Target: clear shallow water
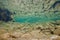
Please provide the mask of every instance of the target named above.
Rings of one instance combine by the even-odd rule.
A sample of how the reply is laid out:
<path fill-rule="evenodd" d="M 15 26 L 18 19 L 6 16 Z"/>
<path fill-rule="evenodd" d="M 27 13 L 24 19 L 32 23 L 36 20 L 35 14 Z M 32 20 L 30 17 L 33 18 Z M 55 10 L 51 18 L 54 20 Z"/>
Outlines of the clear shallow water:
<path fill-rule="evenodd" d="M 44 16 L 40 17 L 36 17 L 32 16 L 33 17 L 15 17 L 14 20 L 15 18 L 15 22 L 26 23 L 26 22 L 31 23 L 41 22 L 39 23 L 43 22 L 52 21 L 60 20 L 60 17 L 56 17 L 48 18 Z"/>

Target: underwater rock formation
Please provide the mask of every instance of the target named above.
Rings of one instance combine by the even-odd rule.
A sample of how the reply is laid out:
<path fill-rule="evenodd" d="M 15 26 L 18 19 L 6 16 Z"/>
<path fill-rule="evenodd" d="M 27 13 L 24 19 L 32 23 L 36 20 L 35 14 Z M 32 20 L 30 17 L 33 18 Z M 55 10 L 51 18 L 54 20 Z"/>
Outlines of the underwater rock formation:
<path fill-rule="evenodd" d="M 49 20 L 53 21 L 60 20 L 60 9 L 59 4 L 60 6 L 60 1 L 58 0 L 43 0 L 45 1 L 41 0 L 0 0 L 0 3 L 4 4 L 0 6 L 2 7 L 3 5 L 5 8 L 10 10 L 16 13 L 16 14 L 13 19 L 14 19 L 14 21 L 22 23 L 27 22 L 31 23 L 38 22 L 48 21 L 46 20 L 51 21 Z M 36 20 L 35 21 L 35 19 L 36 19 Z"/>

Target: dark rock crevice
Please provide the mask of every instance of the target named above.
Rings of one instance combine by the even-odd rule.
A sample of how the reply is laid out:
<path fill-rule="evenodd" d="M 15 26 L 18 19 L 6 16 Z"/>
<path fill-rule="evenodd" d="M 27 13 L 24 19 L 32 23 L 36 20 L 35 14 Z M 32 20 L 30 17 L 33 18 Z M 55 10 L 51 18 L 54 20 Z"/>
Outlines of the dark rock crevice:
<path fill-rule="evenodd" d="M 56 1 L 49 9 L 54 8 L 59 4 L 60 4 L 60 1 Z"/>
<path fill-rule="evenodd" d="M 0 8 L 0 21 L 2 21 L 7 22 L 12 20 L 13 18 L 11 16 L 13 13 L 8 10 L 9 9 L 4 9 Z"/>

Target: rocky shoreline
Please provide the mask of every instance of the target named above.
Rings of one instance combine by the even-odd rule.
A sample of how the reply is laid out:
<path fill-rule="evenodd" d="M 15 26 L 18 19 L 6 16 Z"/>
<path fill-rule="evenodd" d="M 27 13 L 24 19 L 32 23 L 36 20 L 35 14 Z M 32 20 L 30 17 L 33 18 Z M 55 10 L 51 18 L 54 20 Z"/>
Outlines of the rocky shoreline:
<path fill-rule="evenodd" d="M 5 26 L 3 25 L 1 25 L 5 27 L 1 27 L 0 28 L 0 40 L 60 40 L 60 25 L 58 25 L 50 23 L 40 24 L 27 24 L 13 23 L 5 23 Z M 4 23 L 3 22 L 3 24 L 4 24 Z"/>

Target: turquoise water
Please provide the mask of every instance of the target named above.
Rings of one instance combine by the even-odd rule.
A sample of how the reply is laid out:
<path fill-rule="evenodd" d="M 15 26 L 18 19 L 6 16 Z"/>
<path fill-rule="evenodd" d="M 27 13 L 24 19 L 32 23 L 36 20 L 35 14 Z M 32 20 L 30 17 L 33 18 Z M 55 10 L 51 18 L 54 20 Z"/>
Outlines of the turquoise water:
<path fill-rule="evenodd" d="M 24 23 L 28 22 L 29 23 L 34 23 L 39 22 L 39 23 L 43 22 L 52 21 L 60 20 L 60 17 L 56 16 L 58 17 L 53 17 L 49 18 L 44 16 L 40 17 L 34 17 L 36 16 L 28 17 L 30 16 L 26 17 L 16 17 L 14 18 L 16 22 Z"/>

